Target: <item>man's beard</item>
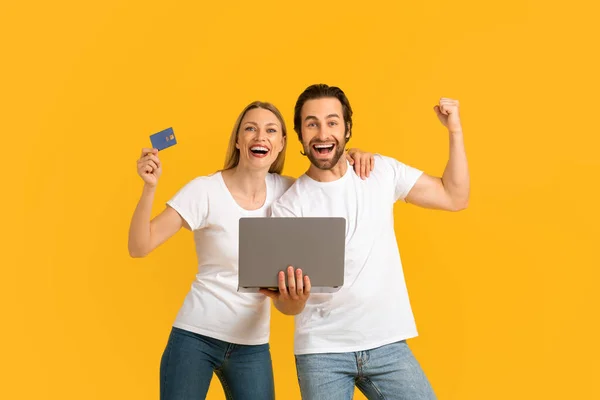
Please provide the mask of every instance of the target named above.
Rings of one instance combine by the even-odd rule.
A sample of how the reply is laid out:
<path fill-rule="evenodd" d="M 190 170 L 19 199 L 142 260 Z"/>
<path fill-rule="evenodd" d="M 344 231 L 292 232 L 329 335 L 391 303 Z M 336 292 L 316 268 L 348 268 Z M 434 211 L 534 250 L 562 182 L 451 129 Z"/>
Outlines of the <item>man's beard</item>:
<path fill-rule="evenodd" d="M 341 145 L 335 138 L 335 152 L 332 158 L 327 160 L 315 158 L 313 151 L 313 145 L 318 144 L 323 142 L 319 141 L 315 141 L 311 142 L 308 146 L 304 146 L 304 152 L 307 156 L 313 165 L 319 169 L 324 170 L 329 170 L 333 168 L 338 163 L 344 152 L 346 141 Z"/>

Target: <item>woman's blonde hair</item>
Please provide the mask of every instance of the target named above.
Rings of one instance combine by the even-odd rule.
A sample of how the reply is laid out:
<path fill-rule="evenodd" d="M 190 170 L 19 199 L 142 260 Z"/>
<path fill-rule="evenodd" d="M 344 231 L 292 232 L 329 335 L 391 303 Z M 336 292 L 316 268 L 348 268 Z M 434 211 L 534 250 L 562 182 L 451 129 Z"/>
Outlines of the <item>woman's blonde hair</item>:
<path fill-rule="evenodd" d="M 224 171 L 236 167 L 239 163 L 240 155 L 240 151 L 236 146 L 240 127 L 243 119 L 247 112 L 253 109 L 259 108 L 267 110 L 273 113 L 277 118 L 281 124 L 283 140 L 283 148 L 275 160 L 270 167 L 269 172 L 272 173 L 281 174 L 284 166 L 285 156 L 287 144 L 287 132 L 284 120 L 280 112 L 273 104 L 266 102 L 255 101 L 244 108 L 238 117 L 233 128 L 230 138 L 224 165 Z"/>

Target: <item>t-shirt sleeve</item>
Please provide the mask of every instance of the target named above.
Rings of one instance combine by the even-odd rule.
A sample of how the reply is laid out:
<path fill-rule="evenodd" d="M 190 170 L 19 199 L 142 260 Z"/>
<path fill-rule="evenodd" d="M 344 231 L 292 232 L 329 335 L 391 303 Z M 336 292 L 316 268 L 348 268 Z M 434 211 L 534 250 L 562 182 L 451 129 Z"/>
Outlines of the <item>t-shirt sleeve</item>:
<path fill-rule="evenodd" d="M 277 183 L 276 198 L 269 208 L 268 215 L 270 217 L 296 217 L 298 213 L 293 206 L 293 198 L 296 193 L 286 193 L 293 187 L 296 180 L 286 176 L 274 175 L 277 179 Z"/>
<path fill-rule="evenodd" d="M 284 204 L 284 203 L 280 201 L 276 201 L 271 205 L 270 210 L 270 214 L 269 212 L 270 217 L 297 217 L 296 212 L 290 207 Z"/>
<path fill-rule="evenodd" d="M 281 176 L 281 177 L 283 192 L 284 193 L 295 183 L 296 179 L 291 177 L 285 176 Z"/>
<path fill-rule="evenodd" d="M 271 174 L 274 180 L 274 185 L 275 185 L 274 189 L 275 199 L 279 199 L 294 183 L 295 179 L 287 176 L 283 176 L 278 174 Z"/>
<path fill-rule="evenodd" d="M 206 186 L 206 180 L 201 178 L 196 178 L 187 184 L 176 193 L 166 204 L 177 211 L 180 215 L 187 223 L 192 231 L 202 228 L 206 222 L 208 207 L 208 192 Z"/>
<path fill-rule="evenodd" d="M 389 168 L 394 187 L 394 202 L 400 200 L 405 201 L 405 199 L 419 178 L 423 173 L 424 171 L 403 163 L 391 157 L 381 156 L 382 159 Z"/>

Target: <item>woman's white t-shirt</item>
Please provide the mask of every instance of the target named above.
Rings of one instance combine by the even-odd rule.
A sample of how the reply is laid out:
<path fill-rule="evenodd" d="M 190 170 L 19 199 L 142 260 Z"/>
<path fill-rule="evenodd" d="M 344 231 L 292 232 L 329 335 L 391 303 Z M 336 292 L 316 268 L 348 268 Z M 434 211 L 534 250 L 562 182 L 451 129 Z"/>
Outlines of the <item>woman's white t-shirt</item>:
<path fill-rule="evenodd" d="M 250 345 L 263 344 L 269 342 L 270 322 L 270 299 L 262 294 L 254 293 L 238 293 L 238 244 L 239 218 L 244 217 L 265 217 L 269 215 L 269 208 L 293 183 L 292 179 L 276 174 L 267 174 L 266 179 L 267 193 L 265 203 L 260 209 L 249 211 L 239 206 L 227 188 L 220 172 L 208 176 L 198 177 L 184 186 L 167 204 L 179 213 L 193 231 L 198 263 L 198 273 L 172 326 L 231 343 Z"/>

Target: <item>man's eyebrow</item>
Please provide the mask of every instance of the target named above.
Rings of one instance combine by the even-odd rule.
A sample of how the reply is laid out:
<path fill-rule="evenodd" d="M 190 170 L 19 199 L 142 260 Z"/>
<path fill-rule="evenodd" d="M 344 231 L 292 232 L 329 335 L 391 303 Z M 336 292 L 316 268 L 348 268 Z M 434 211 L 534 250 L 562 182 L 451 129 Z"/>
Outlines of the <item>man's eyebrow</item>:
<path fill-rule="evenodd" d="M 336 113 L 332 113 L 334 114 L 330 114 L 325 117 L 326 119 L 329 118 L 340 118 L 340 116 Z M 311 119 L 318 119 L 317 117 L 312 115 L 307 115 L 309 116 L 305 117 L 305 121 Z"/>

